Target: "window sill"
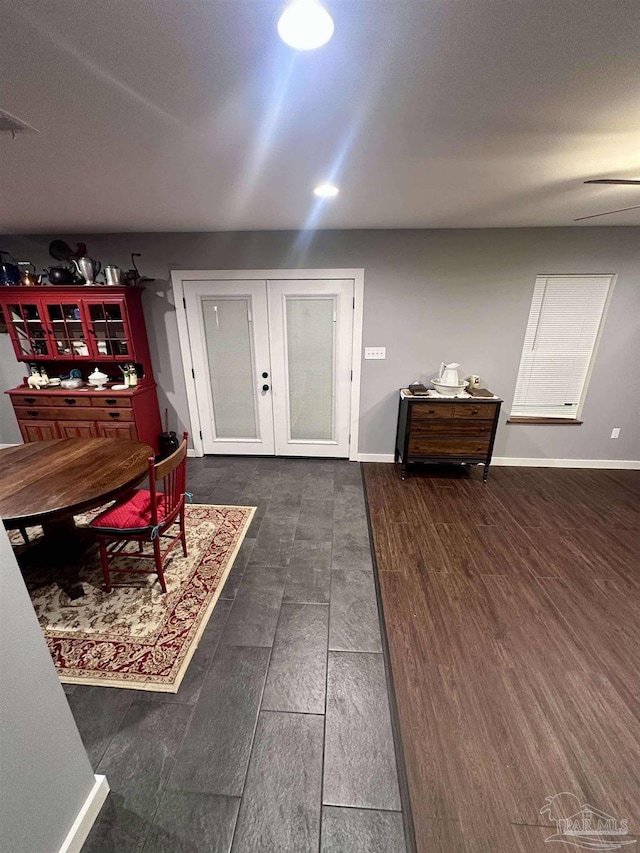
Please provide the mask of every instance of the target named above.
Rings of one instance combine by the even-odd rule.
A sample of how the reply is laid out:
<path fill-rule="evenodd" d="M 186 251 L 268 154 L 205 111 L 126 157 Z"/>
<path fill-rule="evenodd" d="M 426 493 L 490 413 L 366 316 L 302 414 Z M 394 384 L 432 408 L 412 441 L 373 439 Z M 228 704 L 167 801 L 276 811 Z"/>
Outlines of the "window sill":
<path fill-rule="evenodd" d="M 562 418 L 526 417 L 528 416 L 512 416 L 506 420 L 506 424 L 526 424 L 549 425 L 582 425 L 583 421 L 578 419 Z"/>

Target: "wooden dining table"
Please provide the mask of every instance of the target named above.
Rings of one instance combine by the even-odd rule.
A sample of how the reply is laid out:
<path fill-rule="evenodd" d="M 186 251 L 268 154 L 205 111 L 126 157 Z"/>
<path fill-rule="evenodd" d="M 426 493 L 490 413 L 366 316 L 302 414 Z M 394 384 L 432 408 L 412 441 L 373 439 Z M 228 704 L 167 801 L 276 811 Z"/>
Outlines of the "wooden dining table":
<path fill-rule="evenodd" d="M 74 516 L 124 495 L 142 481 L 148 472 L 148 459 L 155 454 L 150 446 L 134 440 L 111 438 L 65 439 L 29 443 L 0 450 L 0 517 L 8 529 L 23 529 L 35 525 L 42 525 L 44 538 L 37 542 L 46 562 L 56 571 L 56 579 L 72 599 L 80 597 L 84 594 L 78 571 L 80 558 L 86 547 L 86 542 L 75 524 Z M 28 548 L 23 555 L 29 560 Z"/>

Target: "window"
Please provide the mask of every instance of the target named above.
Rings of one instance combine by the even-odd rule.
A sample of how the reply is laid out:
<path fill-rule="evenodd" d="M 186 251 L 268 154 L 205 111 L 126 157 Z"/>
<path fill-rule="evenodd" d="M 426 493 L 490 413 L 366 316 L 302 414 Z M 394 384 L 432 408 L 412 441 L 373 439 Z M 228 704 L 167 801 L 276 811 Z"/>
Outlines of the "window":
<path fill-rule="evenodd" d="M 589 276 L 537 276 L 519 370 L 510 421 L 548 419 L 552 422 L 577 422 L 585 396 L 591 367 L 607 304 L 613 285 L 613 275 L 593 275 Z"/>

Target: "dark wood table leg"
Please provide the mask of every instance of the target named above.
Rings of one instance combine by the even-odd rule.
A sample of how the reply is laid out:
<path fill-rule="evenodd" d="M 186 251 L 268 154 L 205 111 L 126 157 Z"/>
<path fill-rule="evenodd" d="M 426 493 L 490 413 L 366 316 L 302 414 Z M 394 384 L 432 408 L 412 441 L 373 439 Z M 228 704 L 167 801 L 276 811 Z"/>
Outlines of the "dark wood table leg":
<path fill-rule="evenodd" d="M 44 543 L 46 547 L 47 561 L 56 569 L 56 580 L 72 601 L 85 595 L 79 575 L 79 564 L 86 547 L 80 532 L 76 527 L 73 516 L 66 516 L 55 520 L 43 523 Z"/>

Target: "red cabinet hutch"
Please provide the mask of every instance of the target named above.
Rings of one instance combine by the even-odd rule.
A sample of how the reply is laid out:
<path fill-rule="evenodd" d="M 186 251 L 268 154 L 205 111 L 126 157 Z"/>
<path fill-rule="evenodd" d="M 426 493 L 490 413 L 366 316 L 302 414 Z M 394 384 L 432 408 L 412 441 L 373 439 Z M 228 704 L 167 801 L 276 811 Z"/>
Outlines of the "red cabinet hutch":
<path fill-rule="evenodd" d="M 72 368 L 79 369 L 85 381 L 96 366 L 110 377 L 106 391 L 89 388 L 66 390 L 54 385 L 35 390 L 28 387 L 26 375 L 22 386 L 8 390 L 24 442 L 71 437 L 117 437 L 138 439 L 156 448 L 161 429 L 157 398 L 141 302 L 141 289 L 136 287 L 78 285 L 74 286 L 20 287 L 0 287 L 0 302 L 17 360 L 45 368 L 50 378 L 68 375 Z M 137 387 L 115 392 L 110 386 L 124 383 L 120 367 L 125 363 L 135 363 L 139 379 Z"/>

